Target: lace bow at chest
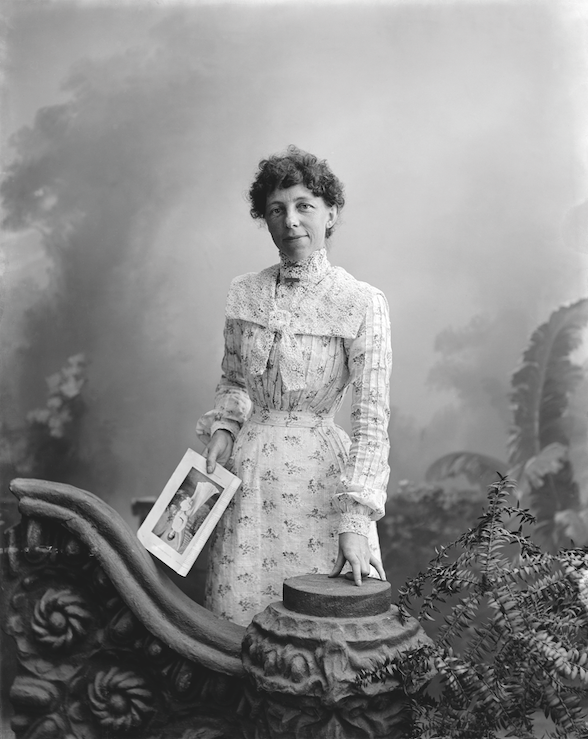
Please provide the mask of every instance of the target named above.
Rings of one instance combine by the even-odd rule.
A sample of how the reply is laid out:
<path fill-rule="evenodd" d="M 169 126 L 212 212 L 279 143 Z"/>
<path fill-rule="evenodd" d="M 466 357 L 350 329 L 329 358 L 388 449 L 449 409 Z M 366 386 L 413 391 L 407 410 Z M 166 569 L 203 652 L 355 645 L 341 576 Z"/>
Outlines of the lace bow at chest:
<path fill-rule="evenodd" d="M 276 287 L 280 272 L 280 265 L 275 265 L 259 273 L 251 273 L 235 278 L 230 286 L 225 317 L 254 323 L 263 330 L 256 330 L 248 361 L 248 369 L 254 375 L 262 375 L 266 369 L 272 347 L 277 341 L 277 353 L 283 385 L 289 391 L 302 389 L 305 385 L 305 363 L 297 335 L 331 336 L 352 339 L 357 336 L 366 314 L 366 310 L 373 288 L 358 281 L 341 268 L 329 266 L 327 272 L 318 282 L 306 283 L 294 288 L 300 294 L 292 301 L 291 310 L 280 309 L 276 302 Z"/>

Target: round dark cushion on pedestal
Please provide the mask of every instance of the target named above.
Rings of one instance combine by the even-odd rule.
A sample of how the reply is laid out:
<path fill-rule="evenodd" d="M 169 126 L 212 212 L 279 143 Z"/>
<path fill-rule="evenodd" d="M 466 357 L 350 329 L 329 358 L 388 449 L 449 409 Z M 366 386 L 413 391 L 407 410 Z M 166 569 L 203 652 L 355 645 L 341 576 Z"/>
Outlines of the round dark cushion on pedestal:
<path fill-rule="evenodd" d="M 326 575 L 309 574 L 284 580 L 283 589 L 283 603 L 288 610 L 311 616 L 353 618 L 375 616 L 388 611 L 391 604 L 391 587 L 388 582 L 372 578 L 365 578 L 360 586 L 343 576 L 331 579 Z"/>

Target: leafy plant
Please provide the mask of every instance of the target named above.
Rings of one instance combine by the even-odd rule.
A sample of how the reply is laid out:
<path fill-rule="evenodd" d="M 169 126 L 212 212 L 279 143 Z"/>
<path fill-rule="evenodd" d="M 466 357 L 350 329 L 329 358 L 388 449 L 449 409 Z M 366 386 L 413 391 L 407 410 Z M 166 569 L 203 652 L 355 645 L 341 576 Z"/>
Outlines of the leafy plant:
<path fill-rule="evenodd" d="M 421 600 L 416 615 L 420 621 L 433 621 L 443 607 L 448 611 L 432 645 L 416 648 L 383 663 L 373 671 L 364 671 L 357 677 L 360 683 L 384 681 L 392 675 L 404 688 L 411 717 L 410 737 L 417 739 L 494 739 L 499 731 L 524 739 L 533 738 L 533 714 L 541 708 L 556 726 L 549 736 L 568 739 L 588 737 L 588 724 L 581 704 L 588 694 L 588 550 L 570 549 L 551 554 L 541 550 L 522 530 L 535 522 L 530 511 L 508 504 L 515 485 L 504 476 L 488 490 L 488 503 L 476 525 L 447 547 L 440 547 L 426 570 L 407 582 L 399 594 L 398 607 L 401 621 L 410 616 L 412 598 Z M 436 693 L 428 688 L 416 693 L 417 687 L 436 673 Z"/>

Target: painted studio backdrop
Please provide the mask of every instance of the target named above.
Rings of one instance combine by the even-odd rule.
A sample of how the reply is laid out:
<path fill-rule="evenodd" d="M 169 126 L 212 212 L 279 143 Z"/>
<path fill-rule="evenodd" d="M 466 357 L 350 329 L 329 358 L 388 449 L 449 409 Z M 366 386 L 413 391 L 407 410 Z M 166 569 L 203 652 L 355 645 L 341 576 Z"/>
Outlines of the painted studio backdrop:
<path fill-rule="evenodd" d="M 278 256 L 265 228 L 250 219 L 245 194 L 260 159 L 293 143 L 326 159 L 346 186 L 347 204 L 332 242 L 331 261 L 384 291 L 390 303 L 394 353 L 389 514 L 382 524 L 383 550 L 393 568 L 414 561 L 420 540 L 429 554 L 433 535 L 449 538 L 478 513 L 482 493 L 497 471 L 514 470 L 543 522 L 545 546 L 561 544 L 574 529 L 576 543 L 588 543 L 587 358 L 585 335 L 588 290 L 587 201 L 586 19 L 575 4 L 544 3 L 212 4 L 98 3 L 15 3 L 5 15 L 2 212 L 4 223 L 1 344 L 1 473 L 5 517 L 12 504 L 6 489 L 11 476 L 32 476 L 70 482 L 102 496 L 135 528 L 131 499 L 158 495 L 188 446 L 202 450 L 193 430 L 198 417 L 211 408 L 222 356 L 223 305 L 231 277 L 276 263 Z"/>

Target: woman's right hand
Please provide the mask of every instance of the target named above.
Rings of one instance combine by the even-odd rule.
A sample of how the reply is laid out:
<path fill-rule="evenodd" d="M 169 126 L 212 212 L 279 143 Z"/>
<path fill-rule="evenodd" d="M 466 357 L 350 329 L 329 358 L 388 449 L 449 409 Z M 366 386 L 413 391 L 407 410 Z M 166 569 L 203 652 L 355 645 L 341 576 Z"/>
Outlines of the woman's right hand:
<path fill-rule="evenodd" d="M 222 429 L 218 429 L 212 436 L 210 441 L 203 451 L 203 456 L 207 459 L 206 468 L 208 473 L 213 474 L 217 462 L 225 467 L 231 456 L 233 447 L 233 436 L 229 431 Z"/>

